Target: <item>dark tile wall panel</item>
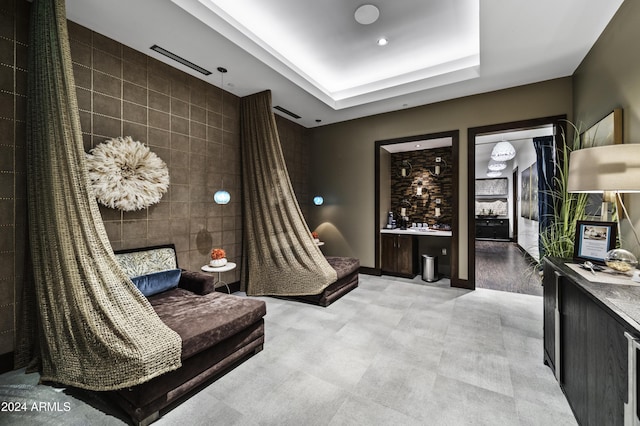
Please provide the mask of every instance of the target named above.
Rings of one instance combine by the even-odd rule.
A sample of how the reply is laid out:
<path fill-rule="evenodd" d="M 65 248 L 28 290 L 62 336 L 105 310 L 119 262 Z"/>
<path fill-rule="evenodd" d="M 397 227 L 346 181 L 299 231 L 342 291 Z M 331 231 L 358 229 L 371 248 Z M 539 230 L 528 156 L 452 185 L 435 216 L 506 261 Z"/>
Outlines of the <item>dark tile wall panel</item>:
<path fill-rule="evenodd" d="M 309 184 L 310 156 L 308 130 L 302 126 L 276 114 L 276 122 L 283 153 L 293 188 L 304 216 L 308 217 L 314 195 L 310 193 Z"/>
<path fill-rule="evenodd" d="M 170 188 L 159 204 L 138 212 L 119 212 L 101 206 L 102 216 L 114 249 L 126 248 L 171 242 L 176 245 L 181 266 L 195 270 L 207 262 L 210 249 L 214 246 L 224 247 L 230 260 L 240 264 L 242 227 L 240 205 L 240 151 L 238 122 L 238 98 L 215 87 L 79 25 L 69 21 L 69 30 L 74 68 L 81 77 L 76 80 L 84 137 L 89 149 L 109 138 L 128 135 L 146 144 L 168 164 L 171 182 Z M 220 207 L 213 202 L 213 194 L 222 184 L 233 195 L 230 204 Z M 224 278 L 228 281 L 240 280 L 239 269 Z M 224 115 L 224 139 L 222 124 Z"/>
<path fill-rule="evenodd" d="M 28 34 L 24 27 L 28 24 L 30 3 L 23 0 L 5 0 L 0 3 L 0 355 L 12 352 L 15 347 L 14 340 L 16 324 L 16 313 L 22 290 L 26 249 L 27 228 L 26 219 L 26 165 L 25 161 L 27 69 Z"/>

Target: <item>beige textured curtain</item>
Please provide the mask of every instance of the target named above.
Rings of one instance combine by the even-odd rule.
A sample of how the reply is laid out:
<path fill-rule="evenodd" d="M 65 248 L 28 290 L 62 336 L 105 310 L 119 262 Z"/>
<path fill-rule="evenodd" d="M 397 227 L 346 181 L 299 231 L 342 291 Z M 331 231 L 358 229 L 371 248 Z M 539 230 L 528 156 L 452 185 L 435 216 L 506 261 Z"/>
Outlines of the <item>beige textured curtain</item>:
<path fill-rule="evenodd" d="M 25 304 L 25 310 L 34 307 L 36 311 L 24 313 L 38 328 L 32 333 L 25 329 L 19 338 L 19 349 L 39 356 L 41 379 L 93 390 L 112 390 L 141 383 L 180 366 L 181 338 L 161 322 L 146 299 L 133 285 L 118 265 L 107 237 L 95 199 L 89 192 L 89 180 L 84 161 L 84 153 L 69 48 L 64 0 L 34 0 L 31 11 L 28 84 L 28 129 L 27 142 L 29 227 L 35 298 L 35 305 Z M 37 341 L 27 341 L 30 335 L 37 335 Z M 33 294 L 26 294 L 24 300 L 34 299 Z"/>
<path fill-rule="evenodd" d="M 286 296 L 318 294 L 327 286 L 336 280 L 336 272 L 328 263 L 314 242 L 300 209 L 290 181 L 282 152 L 272 109 L 270 90 L 241 99 L 241 126 L 244 212 L 244 225 L 243 284 L 248 295 L 275 295 Z"/>

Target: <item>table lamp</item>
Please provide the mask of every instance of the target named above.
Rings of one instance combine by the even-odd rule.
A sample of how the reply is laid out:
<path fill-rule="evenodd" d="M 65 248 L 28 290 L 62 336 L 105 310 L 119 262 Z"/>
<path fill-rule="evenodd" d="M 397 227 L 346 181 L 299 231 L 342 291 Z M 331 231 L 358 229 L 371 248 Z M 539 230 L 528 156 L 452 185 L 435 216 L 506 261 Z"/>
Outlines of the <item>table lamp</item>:
<path fill-rule="evenodd" d="M 621 197 L 619 193 L 640 193 L 640 144 L 616 144 L 589 148 L 572 151 L 570 155 L 567 188 L 568 193 L 604 193 L 606 198 L 607 192 L 617 198 L 625 216 L 629 220 L 630 226 L 638 244 L 640 247 L 640 240 Z"/>

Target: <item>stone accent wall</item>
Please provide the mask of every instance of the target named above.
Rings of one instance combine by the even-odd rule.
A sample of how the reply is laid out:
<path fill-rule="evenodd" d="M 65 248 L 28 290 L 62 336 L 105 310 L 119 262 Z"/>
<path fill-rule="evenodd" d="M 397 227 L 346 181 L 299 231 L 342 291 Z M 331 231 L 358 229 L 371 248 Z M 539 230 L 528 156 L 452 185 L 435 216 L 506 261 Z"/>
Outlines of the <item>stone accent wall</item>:
<path fill-rule="evenodd" d="M 409 223 L 428 223 L 431 227 L 435 224 L 442 224 L 451 225 L 452 213 L 451 202 L 453 194 L 452 157 L 452 147 L 446 147 L 391 154 L 391 208 L 397 221 L 400 216 L 402 207 L 406 207 L 406 214 L 409 219 Z M 411 172 L 409 176 L 403 177 L 401 171 L 406 160 L 411 164 Z M 440 176 L 434 176 L 435 167 L 439 163 L 442 171 Z M 420 181 L 422 185 L 422 195 L 418 197 L 417 192 Z M 436 208 L 440 208 L 440 216 L 436 218 Z M 442 159 L 441 163 L 436 162 L 437 157 Z M 439 198 L 440 204 L 436 203 Z M 404 168 L 408 170 L 405 163 Z"/>

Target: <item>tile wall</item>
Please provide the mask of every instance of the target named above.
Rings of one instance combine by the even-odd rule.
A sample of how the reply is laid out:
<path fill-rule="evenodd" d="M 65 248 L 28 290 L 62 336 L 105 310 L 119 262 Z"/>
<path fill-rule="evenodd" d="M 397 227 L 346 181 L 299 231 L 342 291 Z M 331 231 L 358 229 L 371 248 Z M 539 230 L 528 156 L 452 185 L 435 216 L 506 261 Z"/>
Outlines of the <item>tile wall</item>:
<path fill-rule="evenodd" d="M 310 206 L 312 205 L 313 194 L 309 193 L 310 181 L 309 171 L 310 169 L 310 156 L 308 130 L 305 128 L 280 116 L 276 115 L 276 122 L 283 153 L 293 188 L 301 208 L 303 215 L 308 218 Z"/>
<path fill-rule="evenodd" d="M 100 206 L 103 220 L 114 249 L 137 247 L 171 242 L 176 245 L 179 263 L 183 268 L 196 269 L 207 262 L 211 247 L 224 247 L 230 261 L 240 263 L 241 247 L 240 156 L 238 108 L 239 98 L 79 25 L 69 22 L 69 36 L 85 150 L 89 150 L 109 138 L 125 135 L 146 144 L 168 165 L 171 183 L 169 191 L 158 204 L 137 212 L 124 212 Z M 225 206 L 215 205 L 212 194 L 223 185 L 231 195 L 231 202 Z M 239 280 L 239 269 L 224 278 L 228 281 Z"/>
<path fill-rule="evenodd" d="M 27 215 L 26 200 L 26 154 L 25 150 L 26 128 L 27 57 L 29 9 L 30 3 L 23 0 L 3 0 L 0 4 L 0 355 L 10 353 L 14 347 L 15 314 L 23 283 L 27 233 L 26 220 Z"/>

